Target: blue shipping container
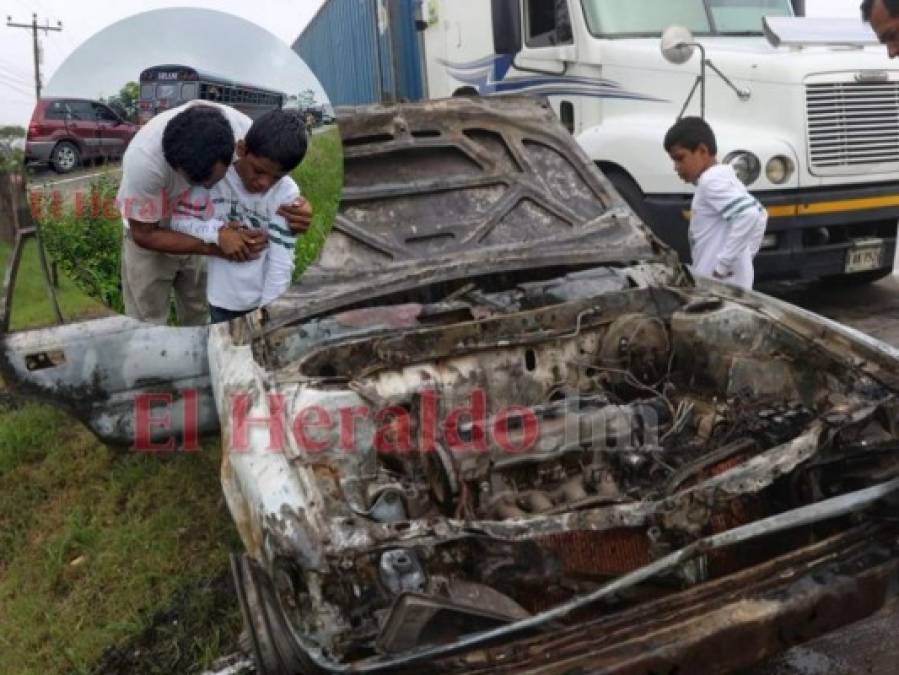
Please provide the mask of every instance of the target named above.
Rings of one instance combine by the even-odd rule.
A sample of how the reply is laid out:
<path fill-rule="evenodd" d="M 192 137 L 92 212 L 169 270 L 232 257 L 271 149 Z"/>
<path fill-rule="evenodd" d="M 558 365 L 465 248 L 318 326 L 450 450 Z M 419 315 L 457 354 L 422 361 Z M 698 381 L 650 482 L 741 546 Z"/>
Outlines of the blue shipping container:
<path fill-rule="evenodd" d="M 419 35 L 416 29 L 415 17 L 421 0 L 327 0 L 294 44 L 293 48 L 312 70 L 324 88 L 332 105 L 351 105 L 402 100 L 420 100 L 423 96 L 422 60 Z"/>

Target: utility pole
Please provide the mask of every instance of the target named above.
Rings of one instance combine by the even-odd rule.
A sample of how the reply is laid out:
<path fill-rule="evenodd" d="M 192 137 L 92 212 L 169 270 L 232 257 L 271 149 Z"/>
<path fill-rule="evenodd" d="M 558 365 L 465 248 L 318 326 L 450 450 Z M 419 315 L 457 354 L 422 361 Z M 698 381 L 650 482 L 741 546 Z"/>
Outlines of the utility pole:
<path fill-rule="evenodd" d="M 58 20 L 56 26 L 50 27 L 49 20 L 45 20 L 44 26 L 38 25 L 37 14 L 33 12 L 31 24 L 12 23 L 12 16 L 7 16 L 7 27 L 29 29 L 32 31 L 33 43 L 33 50 L 35 81 L 35 87 L 36 99 L 40 100 L 42 87 L 40 68 L 40 47 L 38 39 L 38 31 L 43 30 L 46 34 L 50 31 L 62 31 L 62 22 Z"/>

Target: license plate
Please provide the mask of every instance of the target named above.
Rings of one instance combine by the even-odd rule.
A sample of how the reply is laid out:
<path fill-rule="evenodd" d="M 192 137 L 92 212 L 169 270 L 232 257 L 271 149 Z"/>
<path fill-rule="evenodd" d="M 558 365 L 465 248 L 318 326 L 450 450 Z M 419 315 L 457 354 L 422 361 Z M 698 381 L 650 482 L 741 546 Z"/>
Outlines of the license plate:
<path fill-rule="evenodd" d="M 845 273 L 852 273 L 873 270 L 883 267 L 882 259 L 885 247 L 882 243 L 873 244 L 857 245 L 847 251 L 845 266 Z"/>

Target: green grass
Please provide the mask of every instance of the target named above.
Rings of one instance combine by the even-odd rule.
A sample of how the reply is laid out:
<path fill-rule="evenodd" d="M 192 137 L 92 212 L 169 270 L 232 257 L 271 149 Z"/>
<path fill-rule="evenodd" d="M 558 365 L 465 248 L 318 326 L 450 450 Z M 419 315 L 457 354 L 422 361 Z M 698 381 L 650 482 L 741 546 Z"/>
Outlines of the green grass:
<path fill-rule="evenodd" d="M 28 240 L 23 251 L 13 299 L 10 330 L 20 330 L 47 326 L 55 324 L 52 308 L 39 261 L 36 240 Z M 65 320 L 73 321 L 100 316 L 110 313 L 101 303 L 82 292 L 68 276 L 60 274 L 58 281 L 60 286 L 55 289 L 59 306 Z M 11 250 L 10 244 L 0 242 L 0 269 L 5 270 Z"/>
<path fill-rule="evenodd" d="M 53 408 L 31 404 L 0 414 L 0 652 L 4 674 L 91 673 L 109 647 L 120 647 L 119 653 L 106 654 L 108 662 L 130 656 L 125 672 L 160 673 L 187 672 L 208 666 L 224 650 L 233 650 L 240 627 L 239 614 L 226 582 L 218 593 L 211 592 L 212 581 L 227 579 L 227 553 L 241 548 L 224 504 L 218 479 L 220 455 L 216 444 L 207 444 L 202 452 L 148 455 L 118 452 L 101 445 L 86 429 Z M 137 641 L 143 653 L 136 659 L 127 646 Z"/>
<path fill-rule="evenodd" d="M 10 410 L 0 409 L 0 671 L 5 675 L 26 675 L 50 673 L 181 673 L 202 670 L 221 654 L 234 651 L 241 621 L 228 574 L 228 552 L 242 549 L 223 501 L 219 479 L 220 450 L 217 442 L 207 442 L 200 453 L 138 454 L 107 448 L 77 421 L 49 406 L 30 404 Z M 24 252 L 13 304 L 12 325 L 17 328 L 51 325 L 54 321 L 32 241 Z M 57 293 L 65 316 L 76 318 L 109 311 L 77 290 L 64 276 Z M 5 264 L 10 246 L 0 245 L 0 256 Z"/>
<path fill-rule="evenodd" d="M 299 185 L 302 193 L 310 202 L 313 208 L 313 222 L 308 232 L 297 239 L 295 281 L 318 254 L 336 215 L 343 183 L 343 171 L 342 148 L 338 130 L 333 127 L 325 131 L 313 134 L 311 143 L 306 158 L 292 175 Z"/>

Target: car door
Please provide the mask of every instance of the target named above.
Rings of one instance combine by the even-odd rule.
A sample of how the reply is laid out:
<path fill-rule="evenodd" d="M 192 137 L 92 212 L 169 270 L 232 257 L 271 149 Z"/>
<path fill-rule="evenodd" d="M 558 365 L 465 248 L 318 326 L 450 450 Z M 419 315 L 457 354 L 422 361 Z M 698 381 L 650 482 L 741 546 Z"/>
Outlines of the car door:
<path fill-rule="evenodd" d="M 43 281 L 19 278 L 23 252 L 37 243 L 36 228 L 25 222 L 16 233 L 13 248 L 8 257 L 3 290 L 0 296 L 0 373 L 9 394 L 59 407 L 81 421 L 106 443 L 141 451 L 197 449 L 200 436 L 217 431 L 218 420 L 209 379 L 207 354 L 208 326 L 180 328 L 147 324 L 118 314 L 66 324 L 55 301 L 57 325 L 29 327 L 14 331 L 9 330 L 16 285 L 45 287 L 55 300 L 47 271 Z"/>
<path fill-rule="evenodd" d="M 57 142 L 67 136 L 67 123 L 70 112 L 66 101 L 62 100 L 52 100 L 47 103 L 43 117 L 40 121 L 39 126 L 40 131 L 37 136 L 28 139 L 31 141 L 48 142 Z"/>
<path fill-rule="evenodd" d="M 102 155 L 102 140 L 100 136 L 93 107 L 89 101 L 79 100 L 67 100 L 68 115 L 66 122 L 68 134 L 76 139 L 81 151 L 82 159 L 91 159 Z"/>
<path fill-rule="evenodd" d="M 108 107 L 99 103 L 91 103 L 95 117 L 103 156 L 109 158 L 120 158 L 123 153 L 133 134 L 129 124 L 124 122 Z"/>

